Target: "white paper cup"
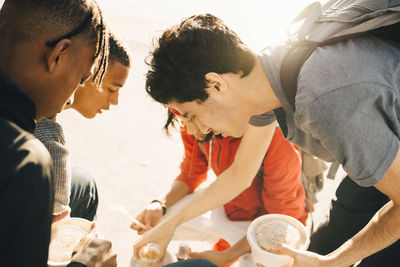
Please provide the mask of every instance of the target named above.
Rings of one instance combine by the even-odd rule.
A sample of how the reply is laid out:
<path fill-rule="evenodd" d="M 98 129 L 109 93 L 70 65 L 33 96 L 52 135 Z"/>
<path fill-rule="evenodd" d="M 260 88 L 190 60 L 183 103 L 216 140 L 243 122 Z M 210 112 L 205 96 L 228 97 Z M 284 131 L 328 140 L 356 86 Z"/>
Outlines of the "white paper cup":
<path fill-rule="evenodd" d="M 52 224 L 52 229 L 50 243 L 49 248 L 48 267 L 60 267 L 68 265 L 70 263 L 73 250 L 82 238 L 89 233 L 91 226 L 91 222 L 87 220 L 80 218 L 67 218 Z"/>
<path fill-rule="evenodd" d="M 294 259 L 286 255 L 282 255 L 269 252 L 261 248 L 257 242 L 256 237 L 256 230 L 260 225 L 269 221 L 276 220 L 282 220 L 288 223 L 292 226 L 299 231 L 300 236 L 301 240 L 299 249 L 304 250 L 308 249 L 309 241 L 309 235 L 304 225 L 300 222 L 292 217 L 286 215 L 276 214 L 268 214 L 259 217 L 252 222 L 249 226 L 247 232 L 247 239 L 251 247 L 251 251 L 254 261 L 258 266 L 262 265 L 268 267 L 283 267 L 290 266 L 293 260 Z"/>

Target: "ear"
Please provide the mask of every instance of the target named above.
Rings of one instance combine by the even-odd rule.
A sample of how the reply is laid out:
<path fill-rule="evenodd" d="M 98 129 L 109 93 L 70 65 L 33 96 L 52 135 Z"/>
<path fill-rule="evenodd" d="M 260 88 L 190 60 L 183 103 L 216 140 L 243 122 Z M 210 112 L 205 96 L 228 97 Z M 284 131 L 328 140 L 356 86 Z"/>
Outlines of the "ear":
<path fill-rule="evenodd" d="M 213 90 L 217 93 L 224 93 L 227 89 L 228 91 L 228 85 L 223 76 L 217 73 L 213 72 L 210 72 L 205 75 L 205 78 L 207 82 L 208 90 Z"/>
<path fill-rule="evenodd" d="M 53 72 L 56 67 L 60 62 L 61 61 L 63 56 L 70 50 L 71 46 L 71 41 L 68 39 L 61 39 L 55 46 L 51 48 L 50 52 L 47 55 L 45 61 L 46 61 L 47 69 L 48 72 Z"/>

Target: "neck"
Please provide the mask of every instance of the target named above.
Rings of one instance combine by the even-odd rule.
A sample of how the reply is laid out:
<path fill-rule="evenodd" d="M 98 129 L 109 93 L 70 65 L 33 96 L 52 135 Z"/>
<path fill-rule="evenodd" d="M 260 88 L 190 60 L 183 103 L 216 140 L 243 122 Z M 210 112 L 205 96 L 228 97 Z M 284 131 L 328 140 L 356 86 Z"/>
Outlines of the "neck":
<path fill-rule="evenodd" d="M 25 44 L 13 44 L 9 42 L 5 41 L 0 44 L 0 69 L 4 74 L 24 91 L 34 102 L 36 106 L 37 110 L 37 116 L 40 117 L 40 110 L 38 110 L 36 101 L 40 96 L 39 91 L 34 89 L 39 87 L 37 83 L 38 79 L 37 70 L 38 67 L 36 63 L 38 59 L 33 57 L 33 55 L 37 55 L 37 46 L 29 43 Z M 2 35 L 0 33 L 0 40 Z"/>
<path fill-rule="evenodd" d="M 250 107 L 249 108 L 249 113 L 253 115 L 260 114 L 273 110 L 282 106 L 280 102 L 272 88 L 268 78 L 265 73 L 264 68 L 258 56 L 256 56 L 255 65 L 249 75 L 241 79 L 243 90 L 239 90 L 244 93 L 243 98 L 247 100 L 246 106 Z"/>

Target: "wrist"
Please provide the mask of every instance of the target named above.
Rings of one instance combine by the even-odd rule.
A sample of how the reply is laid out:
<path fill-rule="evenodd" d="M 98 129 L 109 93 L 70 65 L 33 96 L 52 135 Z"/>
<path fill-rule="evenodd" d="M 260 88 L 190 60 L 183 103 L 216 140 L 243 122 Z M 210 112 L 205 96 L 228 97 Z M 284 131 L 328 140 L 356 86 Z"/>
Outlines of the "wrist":
<path fill-rule="evenodd" d="M 222 252 L 223 254 L 223 258 L 225 262 L 225 264 L 230 263 L 234 261 L 239 257 L 242 256 L 237 254 L 239 253 L 235 253 L 235 252 L 228 249 L 228 250 Z"/>
<path fill-rule="evenodd" d="M 154 200 L 153 201 L 152 199 L 151 204 L 154 203 L 159 203 L 162 209 L 162 212 L 163 216 L 166 214 L 167 208 L 164 202 L 161 201 L 157 199 Z"/>

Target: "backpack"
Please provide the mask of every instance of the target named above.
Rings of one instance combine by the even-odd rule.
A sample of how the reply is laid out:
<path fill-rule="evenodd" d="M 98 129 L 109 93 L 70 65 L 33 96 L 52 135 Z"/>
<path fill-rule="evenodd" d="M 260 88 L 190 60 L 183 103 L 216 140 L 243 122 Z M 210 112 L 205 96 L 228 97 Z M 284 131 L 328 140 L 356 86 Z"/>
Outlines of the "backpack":
<path fill-rule="evenodd" d="M 302 23 L 298 29 L 293 33 L 289 33 L 289 39 L 287 43 L 290 49 L 282 63 L 280 71 L 280 79 L 283 90 L 294 112 L 295 110 L 295 98 L 297 90 L 297 79 L 302 66 L 316 48 L 321 46 L 328 45 L 353 37 L 368 33 L 374 34 L 380 38 L 385 38 L 400 42 L 400 0 L 330 0 L 322 6 L 320 2 L 313 3 L 308 6 L 293 20 L 292 25 Z"/>
<path fill-rule="evenodd" d="M 295 102 L 295 98 L 297 91 L 297 81 L 302 66 L 316 48 L 342 41 L 346 39 L 368 33 L 373 34 L 378 37 L 400 42 L 400 0 L 331 0 L 323 5 L 319 2 L 312 3 L 303 10 L 292 22 L 292 26 L 298 26 L 297 30 L 289 34 L 289 38 L 287 42 L 289 50 L 282 63 L 280 70 L 280 80 L 282 88 L 294 113 L 296 109 Z M 315 203 L 317 202 L 316 195 L 323 187 L 323 174 L 324 168 L 321 168 L 321 173 L 316 173 L 305 175 L 303 169 L 302 182 L 306 191 L 307 196 Z M 309 159 L 308 168 L 316 168 L 323 165 L 324 161 L 315 157 Z M 331 163 L 327 177 L 333 179 L 336 175 L 339 165 L 338 163 Z M 274 111 L 276 116 L 285 122 L 286 118 L 284 108 L 280 108 Z M 279 126 L 287 133 L 287 128 L 285 124 Z"/>

